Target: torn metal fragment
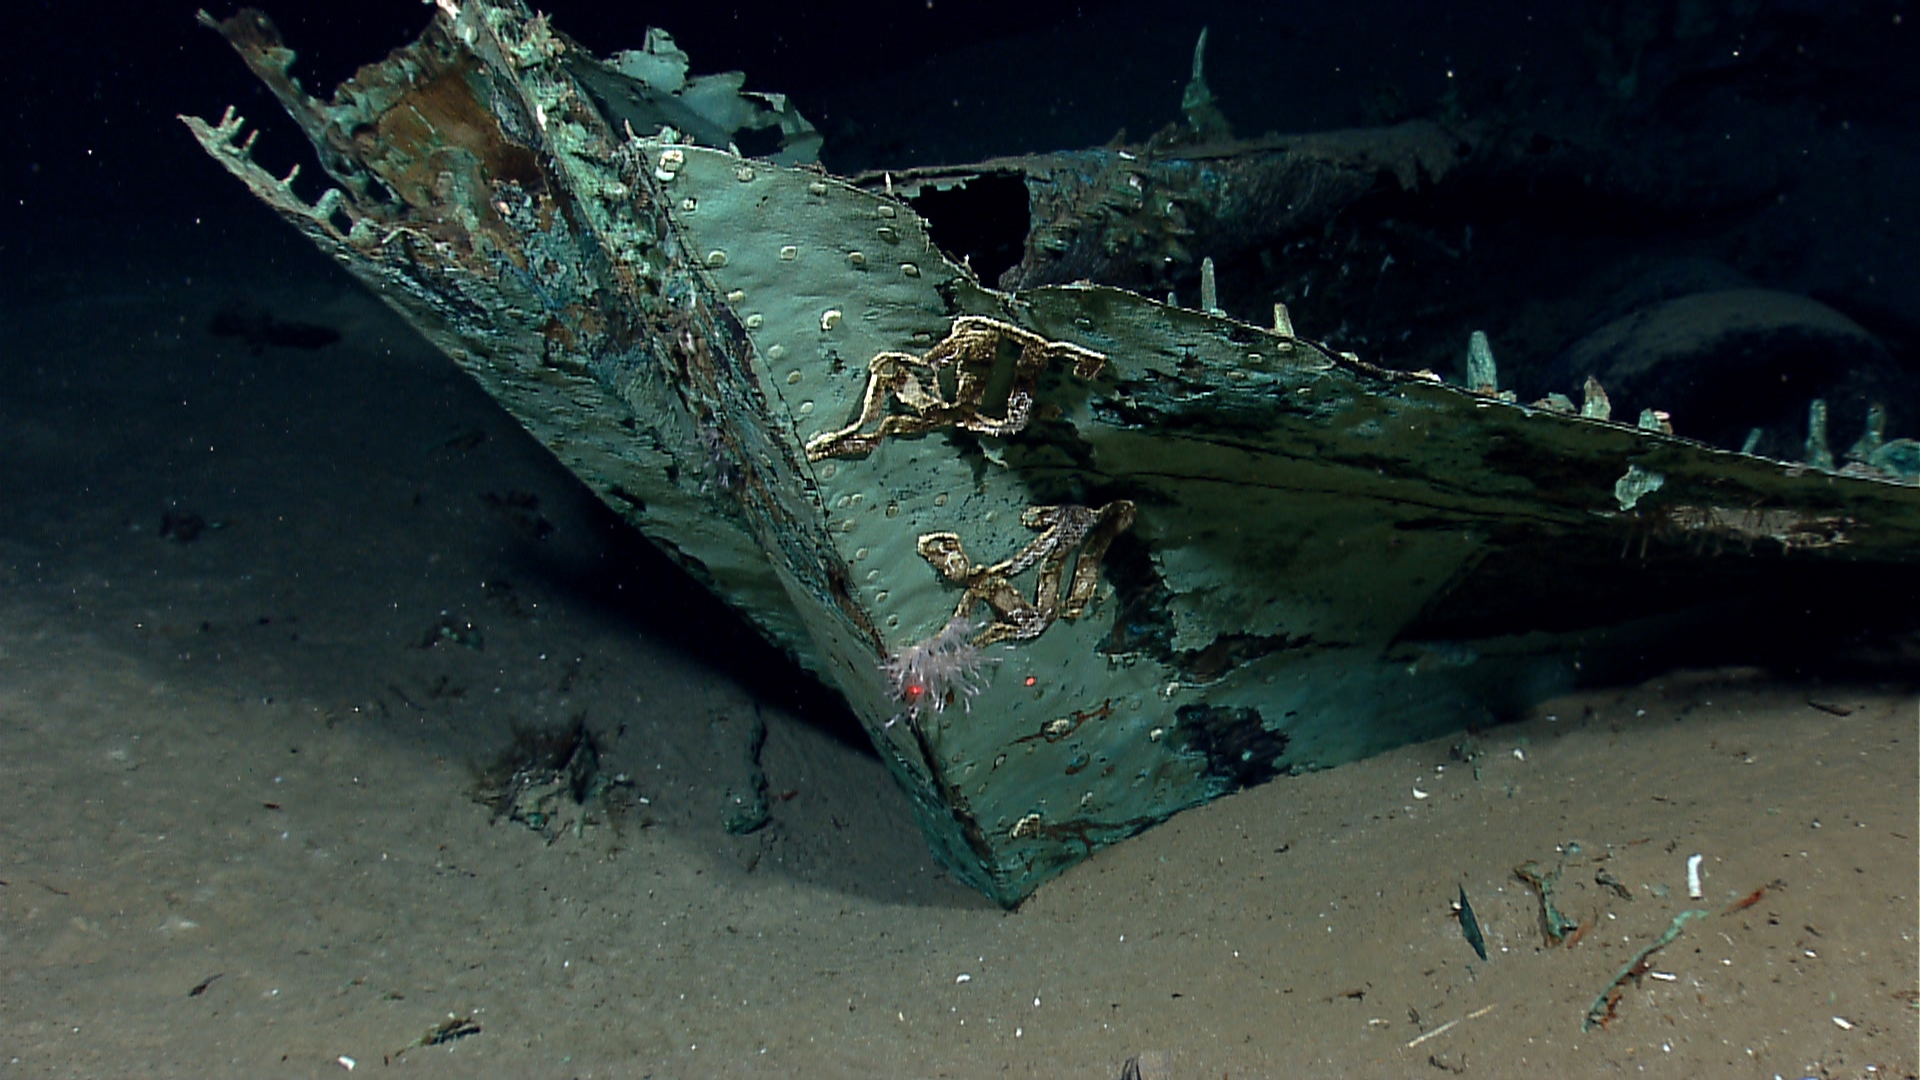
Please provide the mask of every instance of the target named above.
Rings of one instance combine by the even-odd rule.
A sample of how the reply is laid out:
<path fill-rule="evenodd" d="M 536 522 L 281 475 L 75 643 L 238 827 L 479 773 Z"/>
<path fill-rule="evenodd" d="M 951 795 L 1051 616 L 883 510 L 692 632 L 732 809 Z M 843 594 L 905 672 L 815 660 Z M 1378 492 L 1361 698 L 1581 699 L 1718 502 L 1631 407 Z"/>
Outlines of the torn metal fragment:
<path fill-rule="evenodd" d="M 1182 109 L 1193 132 L 1204 139 L 1228 140 L 1232 137 L 1230 125 L 1215 103 L 1215 99 L 1205 81 L 1203 70 L 1208 28 L 1203 27 L 1194 46 L 1190 79 L 1183 92 Z"/>
<path fill-rule="evenodd" d="M 1586 378 L 1583 388 L 1583 402 L 1580 415 L 1584 418 L 1605 421 L 1611 418 L 1611 406 L 1605 391 L 1597 379 L 1591 375 Z"/>
<path fill-rule="evenodd" d="M 1466 385 L 1469 390 L 1481 394 L 1494 395 L 1499 393 L 1497 368 L 1487 336 L 1483 331 L 1476 330 L 1470 335 L 1466 366 Z"/>
<path fill-rule="evenodd" d="M 1458 910 L 1457 915 L 1464 938 L 1480 959 L 1484 961 L 1488 959 L 1484 937 L 1462 884 L 1459 888 Z"/>

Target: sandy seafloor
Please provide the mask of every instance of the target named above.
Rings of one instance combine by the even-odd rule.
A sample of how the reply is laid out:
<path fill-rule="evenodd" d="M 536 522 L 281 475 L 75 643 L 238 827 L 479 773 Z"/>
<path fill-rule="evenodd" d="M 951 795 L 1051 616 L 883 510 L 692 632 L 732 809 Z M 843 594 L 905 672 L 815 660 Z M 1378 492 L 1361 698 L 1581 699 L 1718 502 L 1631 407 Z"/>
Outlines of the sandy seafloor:
<path fill-rule="evenodd" d="M 1115 1077 L 1131 1055 L 1163 1052 L 1171 1076 L 1913 1076 L 1916 1070 L 1916 771 L 1920 702 L 1911 686 L 1806 680 L 1753 670 L 1684 673 L 1547 702 L 1524 722 L 1478 733 L 1478 773 L 1440 741 L 1241 793 L 1095 856 L 1008 914 L 945 875 L 926 854 L 901 795 L 844 714 L 620 525 L 468 379 L 263 212 L 228 232 L 148 230 L 101 241 L 114 258 L 41 271 L 7 291 L 0 382 L 0 917 L 0 1077 L 331 1076 L 366 1072 L 449 1077 Z M 475 802 L 475 772 L 522 728 L 559 726 L 583 715 L 643 802 L 554 843 Z M 734 733 L 756 710 L 767 722 L 773 823 L 743 838 L 720 827 Z M 339 329 L 341 341 L 318 349 L 260 348 L 207 330 L 234 303 Z M 1755 905 L 1690 923 L 1625 992 L 1608 1027 L 1583 1033 L 1582 1017 L 1616 973 L 1690 905 L 1716 911 L 1764 886 Z M 1513 871 L 1528 859 L 1565 867 L 1559 906 L 1592 927 L 1574 947 L 1545 948 L 1538 902 Z M 1484 929 L 1489 959 L 1475 958 L 1449 908 L 1463 886 Z M 451 1017 L 480 1031 L 440 1046 L 410 1046 Z M 478 647 L 433 638 L 444 617 L 479 632 Z M 1701 854 L 1705 900 L 1685 900 L 1686 859 Z M 169 515 L 206 522 L 190 543 L 162 528 Z M 527 495 L 552 534 L 527 527 Z"/>
<path fill-rule="evenodd" d="M 1237 794 L 1093 857 L 1008 914 L 939 870 L 910 821 L 907 804 L 836 699 L 811 684 L 605 510 L 447 360 L 239 190 L 219 221 L 141 220 L 134 181 L 119 219 L 48 222 L 34 244 L 0 243 L 0 1036 L 0 1077 L 336 1077 L 366 1073 L 436 1077 L 1116 1077 L 1129 1057 L 1159 1053 L 1169 1077 L 1912 1077 L 1920 1064 L 1920 697 L 1914 686 L 1745 668 L 1682 672 L 1542 703 L 1525 721 L 1474 734 L 1470 764 L 1448 739 Z M 1185 63 L 1184 30 L 1165 86 L 1125 75 L 1066 94 L 1041 59 L 980 65 L 1008 94 L 961 106 L 942 80 L 867 100 L 897 130 L 1044 128 L 1026 84 L 1055 85 L 1044 146 L 1087 145 L 1165 105 Z M 626 808 L 553 843 L 475 801 L 476 773 L 524 731 L 583 719 L 633 785 Z M 767 724 L 773 822 L 745 838 L 722 830 L 724 786 L 738 771 L 739 732 L 756 712 Z M 259 347 L 208 332 L 217 313 L 232 310 L 336 328 L 342 339 L 318 349 Z M 1263 88 L 1287 131 L 1338 125 L 1329 89 L 1286 67 Z M 1575 946 L 1546 947 L 1537 897 L 1513 873 L 1528 860 L 1564 867 L 1558 906 L 1588 927 Z M 1605 1029 L 1581 1030 L 1596 995 L 1683 910 L 1704 909 L 1625 991 Z M 1371 53 L 1380 43 L 1339 26 L 1296 47 Z M 1449 905 L 1465 888 L 1490 954 L 1474 956 Z M 139 184 L 230 185 L 200 161 Z M 952 131 L 948 159 L 1015 148 Z M 449 1018 L 479 1031 L 435 1047 L 415 1044 Z M 1701 854 L 1703 900 L 1686 899 L 1687 858 Z M 1223 71 L 1216 87 L 1235 104 L 1255 95 Z M 444 624 L 474 630 L 466 646 L 435 632 Z"/>

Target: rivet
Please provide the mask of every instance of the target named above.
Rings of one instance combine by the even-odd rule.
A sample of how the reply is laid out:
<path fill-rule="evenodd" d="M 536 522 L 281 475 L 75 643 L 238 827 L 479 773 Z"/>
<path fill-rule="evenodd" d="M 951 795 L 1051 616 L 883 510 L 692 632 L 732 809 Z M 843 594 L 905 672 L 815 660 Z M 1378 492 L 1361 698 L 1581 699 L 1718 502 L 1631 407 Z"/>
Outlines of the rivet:
<path fill-rule="evenodd" d="M 741 182 L 751 182 L 755 177 L 755 171 L 750 165 L 741 165 L 736 167 L 735 172 L 736 179 Z"/>
<path fill-rule="evenodd" d="M 897 502 L 890 501 L 886 508 L 885 515 L 890 518 L 899 516 L 900 508 Z"/>
<path fill-rule="evenodd" d="M 838 522 L 838 530 L 842 533 L 850 533 L 855 528 L 855 522 L 850 519 Z"/>
<path fill-rule="evenodd" d="M 823 479 L 831 479 L 837 474 L 837 463 L 832 461 L 828 461 L 821 466 L 820 474 Z"/>
<path fill-rule="evenodd" d="M 823 182 L 817 180 L 809 183 L 808 188 L 809 193 L 816 196 L 825 196 L 828 190 L 827 185 Z"/>
<path fill-rule="evenodd" d="M 680 204 L 680 209 L 686 213 L 692 213 L 697 210 L 698 202 L 696 198 L 692 197 L 685 197 Z"/>
<path fill-rule="evenodd" d="M 870 583 L 875 582 L 880 578 L 880 571 L 876 569 L 872 569 L 867 572 L 865 576 L 865 580 Z"/>
<path fill-rule="evenodd" d="M 909 262 L 900 264 L 900 270 L 906 277 L 913 278 L 919 277 L 921 272 L 917 265 Z"/>
<path fill-rule="evenodd" d="M 882 240 L 889 243 L 898 243 L 898 233 L 894 228 L 888 225 L 881 225 L 876 230 L 876 235 Z"/>
<path fill-rule="evenodd" d="M 948 501 L 948 495 L 943 492 L 936 495 L 933 502 L 936 507 L 944 507 Z"/>
<path fill-rule="evenodd" d="M 798 410 L 801 415 L 809 415 L 815 410 L 815 402 L 808 400 L 803 402 L 799 405 Z"/>
<path fill-rule="evenodd" d="M 786 382 L 790 385 L 796 385 L 802 380 L 802 376 L 800 370 L 795 370 L 788 373 L 786 377 Z"/>
<path fill-rule="evenodd" d="M 744 301 L 746 295 L 743 290 L 735 289 L 728 292 L 725 297 L 730 304 L 738 304 Z"/>
<path fill-rule="evenodd" d="M 900 622 L 899 615 L 889 615 L 886 620 L 887 626 L 891 629 L 897 628 Z"/>
<path fill-rule="evenodd" d="M 863 561 L 868 557 L 869 549 L 865 547 L 860 547 L 854 553 L 854 559 L 857 561 Z"/>
<path fill-rule="evenodd" d="M 747 316 L 745 320 L 745 324 L 748 329 L 758 329 L 764 324 L 764 316 L 759 313 L 754 313 Z"/>
<path fill-rule="evenodd" d="M 864 267 L 867 262 L 867 258 L 864 253 L 856 250 L 849 253 L 847 258 L 849 263 L 852 267 L 859 268 Z"/>
<path fill-rule="evenodd" d="M 727 265 L 728 258 L 725 250 L 715 249 L 706 254 L 706 265 L 711 268 L 719 268 Z"/>
<path fill-rule="evenodd" d="M 783 344 L 775 343 L 768 348 L 767 353 L 770 360 L 777 361 L 784 357 L 786 350 Z"/>
<path fill-rule="evenodd" d="M 896 207 L 890 204 L 882 203 L 877 207 L 876 211 L 879 217 L 886 218 L 895 218 L 897 211 Z"/>
<path fill-rule="evenodd" d="M 784 245 L 779 250 L 779 258 L 783 261 L 792 261 L 797 258 L 798 250 L 797 246 L 793 245 Z"/>
<path fill-rule="evenodd" d="M 858 507 L 866 500 L 863 492 L 854 492 L 848 496 L 849 505 Z"/>
<path fill-rule="evenodd" d="M 669 172 L 676 171 L 684 165 L 685 158 L 684 151 L 678 148 L 667 148 L 662 151 L 658 159 L 658 169 Z"/>
<path fill-rule="evenodd" d="M 886 603 L 890 594 L 887 590 L 880 590 L 875 595 L 875 599 L 877 603 Z"/>
<path fill-rule="evenodd" d="M 828 309 L 821 314 L 820 321 L 820 327 L 823 332 L 830 331 L 837 327 L 842 318 L 842 312 L 838 309 Z"/>

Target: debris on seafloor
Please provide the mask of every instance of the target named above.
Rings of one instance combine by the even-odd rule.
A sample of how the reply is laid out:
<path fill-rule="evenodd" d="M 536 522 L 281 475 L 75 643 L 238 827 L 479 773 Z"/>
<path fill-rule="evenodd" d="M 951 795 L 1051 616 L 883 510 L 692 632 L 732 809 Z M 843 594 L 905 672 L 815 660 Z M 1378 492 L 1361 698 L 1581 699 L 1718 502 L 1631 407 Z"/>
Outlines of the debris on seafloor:
<path fill-rule="evenodd" d="M 1806 608 L 1846 596 L 1850 634 L 1911 619 L 1900 599 L 1920 588 L 1920 487 L 1902 481 L 1920 446 L 1885 436 L 1882 411 L 1839 469 L 1820 429 L 1800 462 L 1733 452 L 1670 434 L 1662 401 L 1624 401 L 1619 424 L 1600 381 L 1587 376 L 1577 414 L 1563 384 L 1529 405 L 1502 386 L 1485 336 L 1468 339 L 1472 387 L 1389 368 L 1297 333 L 1283 295 L 1259 296 L 1260 324 L 1233 319 L 1230 268 L 1279 243 L 1307 244 L 1372 193 L 1439 189 L 1469 156 L 1480 175 L 1535 167 L 1538 155 L 1499 128 L 1419 121 L 1378 129 L 1233 142 L 1194 57 L 1184 125 L 1144 143 L 839 178 L 808 167 L 820 136 L 781 95 L 744 92 L 742 75 L 690 77 L 687 56 L 656 30 L 642 48 L 598 59 L 517 0 L 440 0 L 424 34 L 318 100 L 289 74 L 295 57 L 266 15 L 247 9 L 215 26 L 311 140 L 329 186 L 313 201 L 255 163 L 242 117 L 182 118 L 207 153 L 457 362 L 610 506 L 845 700 L 904 789 L 934 855 L 959 878 L 1008 906 L 1091 852 L 1232 790 L 1480 724 L 1583 681 L 1632 676 L 1654 655 L 1670 665 L 1801 645 Z M 935 243 L 914 199 L 995 181 L 1024 185 L 1029 218 L 1020 260 L 989 285 Z M 508 790 L 505 812 L 550 826 L 574 783 L 561 760 Z M 1203 311 L 1158 302 L 1206 267 Z M 745 158 L 732 148 L 741 130 L 780 140 L 772 158 Z"/>
<path fill-rule="evenodd" d="M 482 1033 L 483 1029 L 480 1023 L 470 1015 L 464 1016 L 449 1014 L 448 1018 L 433 1026 L 412 1042 L 389 1055 L 388 1064 L 412 1049 L 443 1045 L 470 1036 Z"/>
<path fill-rule="evenodd" d="M 1652 959 L 1655 954 L 1678 938 L 1688 923 L 1712 915 L 1727 916 L 1755 906 L 1769 892 L 1784 888 L 1784 883 L 1777 880 L 1761 886 L 1715 911 L 1704 909 L 1689 909 L 1679 912 L 1661 935 L 1640 950 L 1621 968 L 1593 1002 L 1583 1019 L 1582 1030 L 1589 1031 L 1596 1027 L 1606 1028 L 1615 1017 L 1626 986 L 1630 982 L 1637 984 L 1643 977 L 1650 976 L 1661 981 L 1675 981 L 1675 975 L 1652 971 Z M 1577 929 L 1566 937 L 1569 947 L 1585 930 Z M 1543 909 L 1552 910 L 1545 899 L 1548 894 L 1543 890 Z M 1690 891 L 1691 899 L 1701 899 L 1698 891 Z M 1526 865 L 1538 872 L 1537 864 L 1530 863 Z M 1630 898 L 1622 888 L 1619 895 Z M 1535 880 L 1523 873 L 1531 883 Z M 1690 872 L 1694 865 L 1689 859 Z"/>
<path fill-rule="evenodd" d="M 192 543 L 208 530 L 223 528 L 225 522 L 209 522 L 197 512 L 170 508 L 163 513 L 158 535 L 163 539 L 167 539 L 183 545 Z"/>
<path fill-rule="evenodd" d="M 484 637 L 477 624 L 470 618 L 448 611 L 443 611 L 436 620 L 416 641 L 417 648 L 432 649 L 444 642 L 454 644 L 476 651 L 484 651 Z"/>
<path fill-rule="evenodd" d="M 729 835 L 744 836 L 763 828 L 771 819 L 769 783 L 761 758 L 769 732 L 757 704 L 749 707 L 744 721 L 736 720 L 731 712 L 718 713 L 709 720 L 709 733 L 722 775 L 722 826 Z"/>
<path fill-rule="evenodd" d="M 1479 1018 L 1494 1010 L 1498 1006 L 1488 1005 L 1445 1023 L 1410 1040 L 1405 1046 L 1410 1050 L 1451 1030 L 1462 1022 Z"/>
<path fill-rule="evenodd" d="M 1710 912 L 1698 909 L 1690 909 L 1681 912 L 1675 917 L 1665 932 L 1637 953 L 1614 977 L 1589 1008 L 1583 1020 L 1582 1031 L 1589 1031 L 1596 1026 L 1606 1027 L 1614 1018 L 1626 984 L 1630 980 L 1637 981 L 1651 969 L 1652 956 L 1678 937 L 1686 924 L 1692 920 L 1708 916 Z"/>
<path fill-rule="evenodd" d="M 1167 1052 L 1150 1050 L 1141 1052 L 1128 1058 L 1123 1064 L 1121 1072 L 1116 1080 L 1172 1080 L 1171 1056 Z"/>
<path fill-rule="evenodd" d="M 1550 870 L 1533 859 L 1515 868 L 1515 875 L 1533 888 L 1539 899 L 1546 942 L 1550 946 L 1558 945 L 1579 929 L 1578 921 L 1566 918 L 1556 907 L 1554 893 L 1564 867 L 1556 867 Z"/>
<path fill-rule="evenodd" d="M 624 774 L 608 775 L 601 770 L 599 746 L 582 716 L 558 731 L 516 730 L 512 744 L 480 777 L 476 798 L 494 812 L 495 821 L 504 818 L 540 833 L 550 844 L 568 832 L 580 838 L 588 824 L 595 824 L 595 809 L 605 809 L 610 795 L 632 785 Z"/>
<path fill-rule="evenodd" d="M 1463 885 L 1460 885 L 1456 908 L 1456 915 L 1464 938 L 1481 960 L 1488 960 L 1484 937 Z"/>
<path fill-rule="evenodd" d="M 1596 884 L 1611 891 L 1623 901 L 1631 902 L 1633 898 L 1632 894 L 1628 887 L 1604 867 L 1600 867 L 1595 870 L 1594 880 Z"/>
<path fill-rule="evenodd" d="M 237 339 L 246 345 L 252 355 L 259 356 L 267 347 L 317 350 L 340 341 L 342 336 L 338 330 L 329 326 L 292 320 L 283 320 L 257 301 L 242 299 L 233 301 L 222 307 L 210 318 L 207 328 L 209 334 L 216 337 Z"/>
<path fill-rule="evenodd" d="M 485 506 L 524 538 L 537 542 L 549 540 L 557 528 L 541 511 L 538 496 L 530 492 L 514 490 L 503 495 L 495 492 L 484 492 L 480 497 Z"/>

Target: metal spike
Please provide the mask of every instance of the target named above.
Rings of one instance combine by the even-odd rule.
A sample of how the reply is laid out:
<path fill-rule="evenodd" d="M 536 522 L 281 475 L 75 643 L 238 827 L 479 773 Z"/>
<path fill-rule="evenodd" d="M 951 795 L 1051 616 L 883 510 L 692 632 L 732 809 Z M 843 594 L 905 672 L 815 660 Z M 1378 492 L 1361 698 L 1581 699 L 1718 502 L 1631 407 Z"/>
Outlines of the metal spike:
<path fill-rule="evenodd" d="M 1849 460 L 1868 461 L 1884 444 L 1884 435 L 1886 423 L 1886 410 L 1883 404 L 1871 403 L 1868 408 L 1864 432 L 1849 450 L 1846 456 Z"/>
<path fill-rule="evenodd" d="M 1835 461 L 1828 444 L 1827 431 L 1828 409 L 1825 400 L 1815 398 L 1809 405 L 1808 435 L 1804 449 L 1803 460 L 1807 465 L 1825 470 L 1835 469 Z"/>

